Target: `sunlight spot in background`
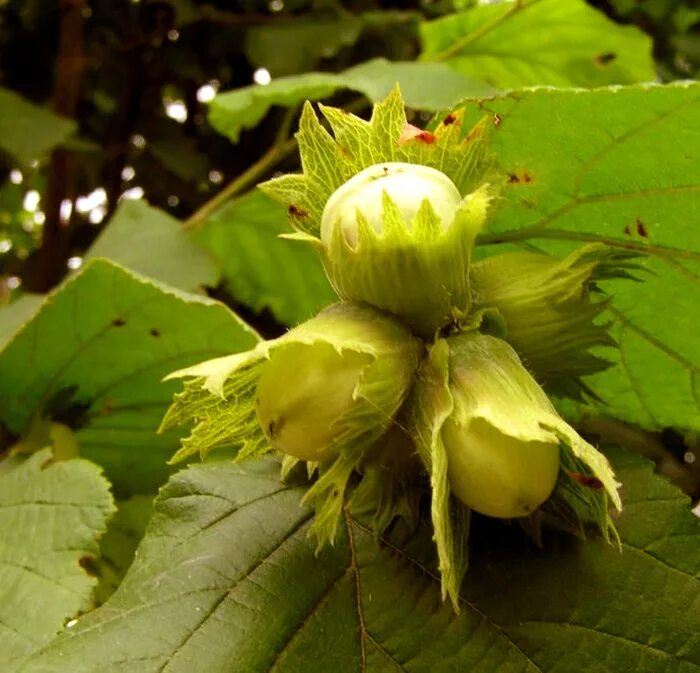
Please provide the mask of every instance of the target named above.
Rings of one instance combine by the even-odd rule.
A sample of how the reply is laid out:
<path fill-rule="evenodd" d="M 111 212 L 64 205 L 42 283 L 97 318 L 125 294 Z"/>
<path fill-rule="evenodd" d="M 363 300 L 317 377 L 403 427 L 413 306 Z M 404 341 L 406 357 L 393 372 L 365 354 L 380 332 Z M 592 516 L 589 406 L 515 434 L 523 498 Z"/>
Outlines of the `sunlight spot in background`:
<path fill-rule="evenodd" d="M 99 206 L 89 211 L 88 219 L 91 224 L 100 224 L 106 216 L 107 211 L 105 206 Z"/>
<path fill-rule="evenodd" d="M 72 270 L 78 270 L 82 265 L 83 261 L 81 257 L 77 256 L 73 256 L 68 259 L 66 263 L 68 268 Z"/>
<path fill-rule="evenodd" d="M 130 139 L 131 144 L 138 149 L 143 149 L 147 145 L 145 137 L 139 134 L 133 134 Z"/>
<path fill-rule="evenodd" d="M 143 188 L 139 186 L 136 186 L 124 191 L 119 198 L 119 200 L 125 199 L 132 200 L 137 200 L 143 198 L 144 194 Z"/>
<path fill-rule="evenodd" d="M 29 190 L 25 195 L 23 201 L 23 206 L 25 210 L 29 212 L 33 212 L 37 210 L 40 200 L 40 195 L 38 191 L 34 190 Z"/>
<path fill-rule="evenodd" d="M 256 83 L 262 85 L 268 85 L 271 81 L 271 76 L 268 70 L 264 68 L 259 68 L 253 73 L 253 78 Z"/>
<path fill-rule="evenodd" d="M 21 279 L 16 276 L 9 276 L 5 281 L 6 286 L 11 290 L 17 289 L 21 284 Z"/>
<path fill-rule="evenodd" d="M 38 211 L 34 213 L 33 218 L 34 223 L 39 224 L 37 225 L 42 225 L 45 223 L 46 217 L 45 213 L 42 211 Z"/>
<path fill-rule="evenodd" d="M 16 185 L 21 184 L 23 180 L 23 175 L 21 171 L 17 169 L 12 169 L 9 175 L 10 182 Z"/>
<path fill-rule="evenodd" d="M 269 7 L 270 11 L 274 12 L 278 12 L 282 10 L 284 8 L 284 4 L 283 0 L 271 0 L 271 2 L 269 2 Z"/>
<path fill-rule="evenodd" d="M 63 223 L 67 223 L 71 216 L 73 209 L 73 202 L 69 199 L 63 199 L 60 205 L 59 214 L 60 221 Z"/>
<path fill-rule="evenodd" d="M 177 207 L 175 206 L 179 205 L 180 201 L 179 197 L 175 195 L 172 195 L 168 196 L 167 201 L 168 206 L 173 207 Z"/>
<path fill-rule="evenodd" d="M 214 99 L 221 83 L 217 80 L 210 80 L 209 82 L 203 85 L 197 90 L 196 97 L 199 103 L 209 103 Z"/>
<path fill-rule="evenodd" d="M 175 41 L 179 39 L 180 33 L 176 29 L 172 29 L 168 31 L 167 36 L 170 41 Z"/>
<path fill-rule="evenodd" d="M 10 239 L 6 238 L 1 240 L 0 241 L 0 254 L 5 254 L 11 250 L 13 246 L 12 242 Z"/>
<path fill-rule="evenodd" d="M 76 199 L 75 206 L 77 212 L 84 214 L 89 212 L 101 206 L 106 206 L 107 202 L 107 195 L 104 188 L 100 187 L 89 194 L 85 196 L 80 196 Z"/>
<path fill-rule="evenodd" d="M 188 116 L 187 108 L 184 101 L 179 99 L 166 102 L 165 107 L 166 115 L 179 123 L 183 123 L 187 120 Z"/>
<path fill-rule="evenodd" d="M 125 166 L 121 173 L 121 179 L 126 182 L 131 181 L 135 176 L 135 169 L 131 166 Z"/>
<path fill-rule="evenodd" d="M 218 170 L 211 170 L 208 174 L 208 179 L 214 184 L 219 184 L 223 181 L 224 177 L 222 172 Z"/>

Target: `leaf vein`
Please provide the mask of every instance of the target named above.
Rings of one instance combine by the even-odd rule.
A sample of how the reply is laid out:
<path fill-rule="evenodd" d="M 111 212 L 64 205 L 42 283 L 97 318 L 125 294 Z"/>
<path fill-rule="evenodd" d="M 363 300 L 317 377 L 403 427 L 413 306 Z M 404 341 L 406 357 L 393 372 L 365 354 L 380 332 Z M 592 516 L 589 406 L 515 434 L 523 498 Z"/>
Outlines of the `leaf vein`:
<path fill-rule="evenodd" d="M 365 673 L 367 664 L 366 655 L 366 640 L 368 635 L 364 620 L 361 593 L 361 585 L 360 576 L 354 537 L 352 531 L 351 518 L 345 506 L 343 512 L 348 538 L 348 545 L 350 553 L 350 569 L 354 577 L 355 583 L 355 601 L 360 631 L 360 669 L 361 673 Z"/>
<path fill-rule="evenodd" d="M 524 626 L 528 624 L 535 624 L 556 626 L 564 628 L 577 629 L 588 631 L 615 640 L 621 640 L 628 644 L 639 647 L 643 650 L 648 650 L 651 655 L 658 655 L 684 661 L 698 668 L 697 662 L 691 660 L 680 656 L 676 653 L 672 653 L 647 643 L 624 636 L 581 624 L 565 621 L 543 620 L 530 620 L 519 622 L 519 626 Z"/>
<path fill-rule="evenodd" d="M 273 673 L 277 667 L 281 659 L 292 643 L 301 633 L 307 624 L 327 601 L 329 597 L 340 583 L 347 575 L 349 568 L 344 568 L 340 574 L 332 581 L 324 592 L 314 604 L 304 617 L 297 627 L 291 632 L 272 662 L 269 668 L 269 673 Z"/>
<path fill-rule="evenodd" d="M 460 602 L 465 605 L 482 619 L 507 641 L 510 646 L 514 649 L 539 673 L 544 673 L 540 667 L 523 651 L 506 631 L 479 608 L 460 593 L 458 597 Z M 384 536 L 380 536 L 379 540 L 387 547 L 399 555 L 417 568 L 439 586 L 441 586 L 441 582 L 440 577 L 406 552 L 389 541 Z M 352 519 L 354 525 L 364 532 L 370 535 L 375 535 L 372 531 L 355 519 Z"/>
<path fill-rule="evenodd" d="M 191 639 L 205 624 L 209 619 L 213 617 L 217 610 L 239 585 L 267 561 L 290 539 L 299 532 L 299 531 L 311 517 L 313 513 L 308 513 L 302 517 L 292 529 L 257 562 L 244 573 L 232 586 L 222 593 L 221 597 L 216 600 L 207 612 L 203 615 L 201 619 L 167 657 L 162 666 L 158 669 L 158 673 L 164 673 L 177 655 L 187 644 Z"/>

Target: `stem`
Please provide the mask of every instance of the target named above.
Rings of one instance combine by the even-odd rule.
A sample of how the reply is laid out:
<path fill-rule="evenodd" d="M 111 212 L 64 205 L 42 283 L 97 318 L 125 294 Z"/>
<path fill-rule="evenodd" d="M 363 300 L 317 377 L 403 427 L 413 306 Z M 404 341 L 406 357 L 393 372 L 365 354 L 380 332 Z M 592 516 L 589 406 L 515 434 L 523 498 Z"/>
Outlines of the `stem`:
<path fill-rule="evenodd" d="M 276 143 L 259 159 L 190 216 L 184 223 L 184 230 L 194 230 L 198 228 L 217 210 L 227 201 L 245 190 L 262 176 L 269 172 L 275 166 L 295 151 L 297 147 L 297 139 L 291 138 L 280 144 Z"/>
<path fill-rule="evenodd" d="M 283 145 L 292 135 L 291 129 L 296 117 L 298 106 L 293 106 L 286 109 L 284 116 L 281 122 L 277 133 L 275 139 L 274 145 Z"/>
<path fill-rule="evenodd" d="M 443 62 L 463 50 L 466 46 L 476 41 L 493 30 L 502 23 L 506 21 L 512 16 L 520 11 L 533 5 L 541 0 L 534 0 L 526 5 L 523 4 L 523 0 L 515 0 L 509 9 L 476 29 L 437 54 L 426 58 L 425 61 Z"/>
<path fill-rule="evenodd" d="M 290 138 L 291 128 L 297 116 L 297 106 L 287 109 L 280 126 L 274 143 L 265 154 L 212 198 L 206 202 L 187 219 L 184 224 L 184 230 L 196 230 L 217 210 L 228 200 L 246 190 L 259 179 L 296 150 L 298 144 L 295 138 Z M 367 100 L 363 97 L 359 97 L 348 104 L 345 109 L 349 111 L 358 111 L 367 106 Z"/>
<path fill-rule="evenodd" d="M 42 232 L 42 242 L 37 254 L 36 276 L 29 279 L 30 290 L 44 292 L 58 283 L 65 273 L 65 263 L 69 243 L 65 224 L 61 222 L 61 204 L 71 188 L 73 166 L 74 162 L 71 152 L 60 147 L 52 152 L 47 181 L 45 214 L 46 219 Z M 85 60 L 83 49 L 83 29 L 86 0 L 60 0 L 61 18 L 59 32 L 59 44 L 56 62 L 52 99 L 53 110 L 59 115 L 73 118 L 76 112 Z"/>

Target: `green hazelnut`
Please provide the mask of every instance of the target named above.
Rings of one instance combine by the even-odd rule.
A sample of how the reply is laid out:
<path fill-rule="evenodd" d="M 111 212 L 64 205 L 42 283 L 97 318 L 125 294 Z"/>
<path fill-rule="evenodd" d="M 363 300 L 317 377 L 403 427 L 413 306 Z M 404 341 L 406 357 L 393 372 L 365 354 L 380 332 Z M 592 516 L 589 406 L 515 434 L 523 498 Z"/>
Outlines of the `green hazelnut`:
<path fill-rule="evenodd" d="M 258 419 L 273 448 L 302 460 L 318 461 L 327 457 L 329 448 L 340 430 L 338 420 L 358 403 L 354 396 L 362 371 L 373 360 L 368 354 L 351 351 L 340 353 L 328 343 L 307 344 L 292 343 L 274 351 L 264 369 L 258 383 L 256 408 Z"/>

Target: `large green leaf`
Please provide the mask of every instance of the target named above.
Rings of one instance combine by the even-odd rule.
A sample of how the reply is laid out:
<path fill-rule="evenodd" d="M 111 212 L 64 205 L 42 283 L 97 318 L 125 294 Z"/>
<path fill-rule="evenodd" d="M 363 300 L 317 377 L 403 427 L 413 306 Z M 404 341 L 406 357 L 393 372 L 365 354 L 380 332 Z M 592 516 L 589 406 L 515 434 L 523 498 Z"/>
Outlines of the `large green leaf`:
<path fill-rule="evenodd" d="M 363 522 L 346 512 L 343 539 L 316 558 L 307 536 L 310 513 L 297 505 L 303 490 L 280 484 L 277 464 L 215 464 L 193 467 L 175 476 L 156 501 L 156 512 L 130 572 L 111 600 L 36 656 L 22 669 L 22 673 L 177 673 L 306 673 L 334 671 L 437 673 L 457 671 L 600 672 L 636 670 L 652 673 L 700 671 L 699 596 L 700 559 L 696 553 L 700 524 L 689 511 L 686 500 L 638 458 L 621 456 L 618 462 L 627 490 L 627 510 L 621 519 L 622 552 L 597 540 L 583 542 L 553 534 L 545 535 L 545 549 L 539 550 L 514 527 L 480 519 L 472 544 L 472 561 L 460 599 L 460 616 L 441 600 L 429 532 L 422 530 L 412 537 L 398 534 L 377 541 Z"/>
<path fill-rule="evenodd" d="M 635 27 L 617 25 L 582 0 L 519 0 L 479 6 L 464 12 L 423 23 L 420 29 L 424 59 L 445 61 L 464 74 L 501 88 L 514 88 L 538 85 L 566 86 L 573 85 L 585 87 L 656 80 L 651 51 L 651 40 Z"/>
<path fill-rule="evenodd" d="M 280 322 L 290 325 L 300 323 L 337 299 L 326 278 L 318 256 L 309 246 L 278 238 L 279 233 L 289 233 L 286 210 L 259 192 L 253 191 L 231 203 L 208 220 L 204 226 L 196 232 L 196 238 L 220 260 L 225 284 L 235 298 L 256 312 L 268 307 Z"/>
<path fill-rule="evenodd" d="M 87 253 L 85 259 L 105 257 L 134 271 L 181 289 L 198 292 L 204 286 L 215 286 L 218 281 L 218 270 L 214 261 L 204 250 L 192 241 L 190 234 L 183 230 L 181 222 L 166 213 L 139 200 L 124 200 Z"/>
<path fill-rule="evenodd" d="M 37 106 L 27 101 L 14 92 L 0 87 L 0 148 L 12 155 L 23 165 L 29 164 L 32 160 L 40 158 L 55 147 L 65 141 L 77 128 L 75 121 L 62 118 L 42 107 Z"/>
<path fill-rule="evenodd" d="M 618 248 L 646 253 L 648 271 L 642 283 L 614 282 L 605 286 L 614 297 L 610 317 L 615 323 L 612 332 L 621 345 L 620 353 L 607 353 L 617 366 L 586 380 L 607 404 L 603 412 L 653 430 L 666 426 L 700 429 L 700 343 L 697 326 L 700 304 L 700 150 L 697 120 L 700 116 L 700 84 L 688 83 L 664 86 L 639 86 L 591 91 L 530 90 L 485 103 L 495 122 L 492 145 L 507 176 L 499 209 L 481 243 L 528 243 L 550 252 L 561 253 L 582 242 L 598 241 Z M 474 120 L 484 113 L 479 106 L 468 106 Z"/>
<path fill-rule="evenodd" d="M 31 654 L 46 644 L 61 630 L 66 620 L 92 607 L 91 596 L 97 580 L 86 571 L 99 550 L 97 542 L 104 531 L 113 506 L 108 483 L 95 465 L 80 459 L 63 462 L 52 462 L 50 450 L 42 450 L 0 474 L 0 669 L 5 673 L 11 673 Z"/>
<path fill-rule="evenodd" d="M 465 96 L 481 96 L 494 94 L 494 89 L 457 72 L 445 64 L 435 63 L 389 62 L 384 59 L 374 59 L 337 74 L 313 72 L 276 79 L 266 86 L 257 85 L 246 87 L 219 95 L 212 103 L 210 109 L 210 121 L 215 128 L 236 143 L 243 129 L 255 127 L 273 105 L 293 107 L 308 99 L 315 100 L 327 97 L 339 90 L 350 89 L 361 93 L 374 102 L 384 99 L 395 85 L 399 82 L 405 102 L 409 107 L 426 110 L 438 110 L 450 106 Z"/>
<path fill-rule="evenodd" d="M 206 298 L 178 292 L 135 275 L 106 260 L 96 258 L 48 298 L 33 319 L 22 328 L 0 354 L 0 418 L 14 434 L 24 433 L 42 414 L 76 427 L 81 454 L 103 465 L 118 492 L 149 492 L 163 482 L 169 471 L 165 463 L 178 443 L 176 433 L 154 434 L 178 384 L 159 382 L 170 371 L 202 360 L 253 347 L 258 336 L 222 304 Z"/>

